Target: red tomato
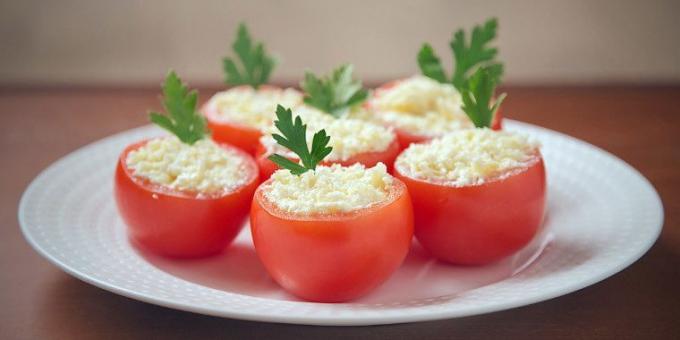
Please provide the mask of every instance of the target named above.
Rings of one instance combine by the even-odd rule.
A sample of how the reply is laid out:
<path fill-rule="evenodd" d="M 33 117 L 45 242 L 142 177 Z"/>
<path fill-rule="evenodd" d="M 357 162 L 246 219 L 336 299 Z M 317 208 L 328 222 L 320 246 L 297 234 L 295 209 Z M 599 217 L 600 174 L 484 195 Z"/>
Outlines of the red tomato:
<path fill-rule="evenodd" d="M 355 155 L 345 161 L 323 161 L 321 165 L 339 164 L 345 166 L 354 165 L 352 164 L 358 163 L 362 164 L 368 168 L 375 166 L 380 162 L 384 163 L 387 167 L 388 172 L 392 172 L 393 164 L 401 149 L 397 138 L 388 146 L 386 150 L 378 152 L 366 152 Z M 260 177 L 263 179 L 268 179 L 280 167 L 267 158 L 272 154 L 267 151 L 266 147 L 260 143 L 256 149 L 255 156 L 260 172 Z M 289 158 L 293 161 L 297 162 L 300 160 L 296 158 Z"/>
<path fill-rule="evenodd" d="M 268 202 L 261 189 L 267 182 L 256 191 L 251 210 L 251 227 L 253 239 L 258 256 L 273 279 L 286 290 L 304 299 L 321 302 L 337 302 L 350 300 L 364 295 L 384 282 L 401 264 L 408 252 L 413 232 L 413 214 L 410 196 L 403 183 L 395 179 L 395 184 L 390 201 L 380 205 L 345 213 L 311 216 L 297 216 L 277 210 L 274 202 Z"/>
<path fill-rule="evenodd" d="M 480 185 L 457 187 L 416 179 L 406 176 L 395 167 L 395 176 L 405 183 L 413 199 L 415 222 L 415 235 L 423 247 L 439 259 L 455 264 L 474 265 L 490 263 L 512 254 L 527 244 L 536 234 L 543 220 L 546 198 L 546 178 L 543 160 L 539 152 L 534 162 L 526 168 L 514 172 L 506 177 L 500 176 L 496 179 L 491 179 Z"/>
<path fill-rule="evenodd" d="M 233 145 L 244 150 L 252 155 L 255 151 L 262 133 L 258 128 L 226 120 L 222 117 L 214 106 L 204 105 L 202 111 L 206 118 L 208 127 L 212 134 L 212 138 L 218 142 Z M 257 91 L 277 91 L 281 90 L 278 86 L 263 85 Z M 274 115 L 274 111 L 272 111 L 272 116 Z"/>
<path fill-rule="evenodd" d="M 490 129 L 498 131 L 502 130 L 502 122 L 503 120 L 502 107 L 499 107 L 492 119 L 491 125 Z"/>
<path fill-rule="evenodd" d="M 410 145 L 416 143 L 423 143 L 428 141 L 435 137 L 431 136 L 415 134 L 400 128 L 393 126 L 393 128 L 397 137 L 402 150 L 406 149 Z"/>
<path fill-rule="evenodd" d="M 196 193 L 176 190 L 153 183 L 146 179 L 134 176 L 131 170 L 126 167 L 126 160 L 128 153 L 144 145 L 148 141 L 143 141 L 127 147 L 120 156 L 116 169 L 114 190 L 119 211 L 128 228 L 128 235 L 133 242 L 158 254 L 174 257 L 198 257 L 218 253 L 235 238 L 245 222 L 253 194 L 259 182 L 257 166 L 251 156 L 233 147 L 222 145 L 222 147 L 235 151 L 247 161 L 249 170 L 242 175 L 247 176 L 247 184 L 230 193 L 199 197 Z"/>
<path fill-rule="evenodd" d="M 392 127 L 397 135 L 402 150 L 406 148 L 413 143 L 422 143 L 441 136 L 435 136 L 421 135 L 409 132 L 394 125 Z M 394 87 L 404 80 L 394 80 L 379 87 L 374 91 L 373 95 L 364 105 L 366 109 L 370 110 L 376 114 L 380 114 L 380 111 L 374 110 L 373 100 L 380 97 L 382 93 Z M 503 118 L 500 107 L 492 119 L 491 129 L 496 130 L 502 130 L 502 120 Z"/>

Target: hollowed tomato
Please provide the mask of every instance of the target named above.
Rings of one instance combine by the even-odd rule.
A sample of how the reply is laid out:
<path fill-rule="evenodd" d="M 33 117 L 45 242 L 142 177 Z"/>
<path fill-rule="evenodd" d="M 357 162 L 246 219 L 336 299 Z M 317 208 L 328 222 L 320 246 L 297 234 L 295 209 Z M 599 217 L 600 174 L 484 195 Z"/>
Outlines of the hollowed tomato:
<path fill-rule="evenodd" d="M 236 122 L 231 121 L 224 117 L 218 112 L 218 108 L 214 105 L 205 104 L 202 108 L 202 113 L 206 118 L 208 127 L 212 133 L 212 137 L 216 142 L 229 144 L 237 147 L 253 155 L 259 142 L 262 133 L 259 128 Z M 263 85 L 257 91 L 281 91 L 279 87 L 268 85 Z M 272 116 L 274 116 L 274 110 L 272 110 Z"/>
<path fill-rule="evenodd" d="M 436 136 L 413 133 L 401 128 L 398 125 L 394 124 L 389 126 L 394 129 L 402 150 L 406 148 L 413 143 L 422 143 L 441 136 Z M 375 109 L 373 102 L 375 99 L 380 97 L 382 93 L 398 85 L 398 84 L 404 80 L 395 80 L 384 84 L 375 90 L 371 99 L 365 102 L 364 107 L 375 114 L 379 115 L 380 111 Z M 493 118 L 491 124 L 491 129 L 496 130 L 501 130 L 503 117 L 502 112 L 502 108 L 499 108 Z"/>
<path fill-rule="evenodd" d="M 409 194 L 402 182 L 395 179 L 394 187 L 389 199 L 384 203 L 350 212 L 310 216 L 298 216 L 278 210 L 275 202 L 268 201 L 262 190 L 267 181 L 256 191 L 251 210 L 251 227 L 254 244 L 258 255 L 271 277 L 280 285 L 293 294 L 307 300 L 323 302 L 337 302 L 351 300 L 366 294 L 386 280 L 401 264 L 408 252 L 413 233 L 413 213 Z"/>
<path fill-rule="evenodd" d="M 385 164 L 389 173 L 391 173 L 394 162 L 400 151 L 400 144 L 396 138 L 385 150 L 376 152 L 366 152 L 357 154 L 344 161 L 324 161 L 319 165 L 324 165 L 339 164 L 345 166 L 349 166 L 358 163 L 362 164 L 366 167 L 369 168 L 374 166 L 381 162 Z M 260 177 L 263 179 L 268 179 L 275 171 L 279 169 L 278 165 L 268 159 L 271 154 L 263 144 L 259 142 L 255 152 L 255 156 L 260 172 Z M 299 159 L 290 157 L 289 159 L 295 162 L 299 162 Z"/>
<path fill-rule="evenodd" d="M 450 263 L 469 265 L 478 265 L 497 261 L 515 252 L 524 246 L 535 236 L 543 220 L 546 198 L 546 178 L 544 164 L 541 156 L 539 152 L 526 168 L 517 169 L 479 185 L 472 185 L 459 187 L 412 178 L 406 175 L 396 166 L 394 175 L 405 183 L 413 199 L 415 222 L 415 235 L 421 245 L 437 258 Z"/>
<path fill-rule="evenodd" d="M 199 257 L 218 253 L 234 239 L 241 229 L 246 219 L 253 194 L 259 182 L 257 166 L 251 156 L 233 147 L 225 145 L 220 146 L 236 152 L 248 163 L 248 171 L 242 175 L 247 178 L 246 184 L 228 193 L 203 195 L 193 192 L 180 191 L 153 183 L 146 179 L 136 176 L 126 165 L 126 158 L 130 152 L 143 146 L 148 141 L 143 141 L 129 146 L 121 153 L 116 169 L 114 191 L 119 212 L 127 225 L 129 238 L 135 243 L 153 252 L 169 257 Z"/>

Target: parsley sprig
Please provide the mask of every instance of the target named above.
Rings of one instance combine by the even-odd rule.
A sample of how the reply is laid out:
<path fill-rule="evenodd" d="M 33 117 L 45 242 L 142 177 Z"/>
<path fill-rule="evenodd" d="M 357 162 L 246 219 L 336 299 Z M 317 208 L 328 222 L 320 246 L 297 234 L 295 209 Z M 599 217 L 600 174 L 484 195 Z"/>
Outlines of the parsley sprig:
<path fill-rule="evenodd" d="M 306 131 L 307 125 L 303 123 L 298 115 L 293 122 L 291 110 L 278 105 L 276 110 L 277 120 L 273 123 L 282 134 L 273 134 L 273 138 L 280 144 L 296 154 L 300 159 L 302 164 L 296 163 L 278 154 L 272 154 L 267 158 L 282 168 L 287 169 L 294 175 L 300 175 L 310 170 L 315 170 L 317 165 L 332 151 L 332 147 L 327 146 L 331 137 L 326 135 L 326 131 L 323 129 L 315 133 L 312 140 L 311 151 L 307 146 Z"/>
<path fill-rule="evenodd" d="M 156 112 L 149 112 L 150 120 L 154 123 L 176 135 L 181 141 L 192 146 L 197 141 L 205 137 L 210 132 L 207 128 L 205 119 L 196 109 L 197 99 L 198 95 L 196 90 L 189 91 L 188 87 L 182 83 L 182 81 L 174 71 L 169 71 L 162 86 L 163 98 L 162 102 L 167 115 Z"/>
<path fill-rule="evenodd" d="M 232 45 L 232 49 L 238 59 L 239 64 L 238 67 L 235 58 L 225 57 L 223 60 L 223 67 L 225 74 L 225 83 L 232 86 L 241 85 L 249 85 L 256 89 L 261 85 L 267 83 L 270 76 L 276 63 L 275 58 L 269 55 L 266 51 L 262 42 L 254 42 L 245 24 L 241 23 L 238 28 L 236 39 Z"/>
<path fill-rule="evenodd" d="M 462 109 L 472 121 L 476 127 L 490 127 L 494 116 L 506 96 L 505 92 L 499 96 L 491 106 L 491 103 L 496 85 L 497 78 L 487 67 L 477 68 L 477 70 L 467 81 L 463 91 L 461 92 L 463 103 Z"/>
<path fill-rule="evenodd" d="M 451 79 L 448 79 L 439 59 L 430 44 L 424 43 L 417 56 L 417 60 L 422 73 L 426 76 L 443 83 L 451 82 L 461 93 L 468 80 L 468 76 L 480 67 L 486 68 L 490 76 L 494 78 L 494 83 L 499 83 L 503 73 L 503 65 L 495 60 L 498 50 L 487 45 L 495 38 L 498 24 L 496 18 L 491 18 L 482 25 L 478 25 L 473 28 L 469 43 L 468 42 L 465 31 L 461 29 L 455 32 L 450 43 L 454 58 L 454 71 Z"/>
<path fill-rule="evenodd" d="M 305 93 L 304 102 L 309 105 L 317 108 L 336 117 L 341 116 L 354 106 L 363 102 L 368 97 L 368 91 L 362 87 L 361 81 L 352 79 L 353 65 L 349 64 L 345 64 L 337 68 L 329 75 L 318 77 L 314 74 L 306 71 L 304 80 L 299 84 Z"/>

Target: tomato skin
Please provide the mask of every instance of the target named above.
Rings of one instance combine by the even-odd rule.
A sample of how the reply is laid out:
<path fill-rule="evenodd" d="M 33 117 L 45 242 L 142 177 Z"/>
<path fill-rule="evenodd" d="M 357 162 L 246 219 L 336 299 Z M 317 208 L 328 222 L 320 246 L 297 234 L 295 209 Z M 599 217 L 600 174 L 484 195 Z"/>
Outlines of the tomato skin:
<path fill-rule="evenodd" d="M 503 120 L 502 107 L 499 107 L 492 119 L 491 125 L 490 129 L 498 131 L 502 130 L 502 124 Z"/>
<path fill-rule="evenodd" d="M 251 198 L 258 184 L 258 172 L 254 160 L 244 152 L 229 146 L 221 146 L 236 151 L 250 163 L 249 178 L 248 183 L 233 192 L 217 196 L 197 197 L 195 193 L 183 192 L 154 184 L 145 179 L 135 177 L 125 164 L 128 153 L 144 145 L 148 141 L 143 141 L 129 146 L 121 153 L 116 169 L 114 187 L 115 199 L 120 213 L 127 226 L 128 234 L 132 242 L 160 255 L 181 258 L 189 258 L 206 256 L 218 253 L 234 239 L 241 229 L 247 217 Z"/>
<path fill-rule="evenodd" d="M 219 121 L 209 118 L 207 120 L 207 125 L 212 133 L 212 137 L 216 142 L 233 145 L 243 150 L 252 155 L 254 154 L 256 146 L 262 134 L 258 129 L 235 123 L 223 121 Z M 210 117 L 208 113 L 206 113 L 206 117 Z"/>
<path fill-rule="evenodd" d="M 262 133 L 258 128 L 228 121 L 220 117 L 217 107 L 206 104 L 202 107 L 201 111 L 206 118 L 208 128 L 211 130 L 212 137 L 216 142 L 229 144 L 237 147 L 247 152 L 252 155 L 254 155 Z M 259 87 L 258 91 L 280 91 L 280 87 L 269 85 L 263 85 Z"/>
<path fill-rule="evenodd" d="M 253 239 L 257 253 L 271 277 L 286 290 L 303 299 L 320 302 L 339 302 L 351 300 L 366 294 L 384 282 L 402 263 L 408 252 L 413 233 L 413 214 L 410 196 L 403 183 L 395 179 L 395 199 L 384 205 L 342 214 L 302 218 L 279 212 L 266 199 L 262 191 L 258 189 L 252 204 L 250 220 Z"/>
<path fill-rule="evenodd" d="M 349 166 L 358 163 L 362 164 L 366 167 L 369 168 L 374 166 L 381 162 L 385 164 L 389 173 L 392 173 L 393 165 L 396 158 L 399 154 L 401 150 L 398 138 L 394 138 L 396 139 L 390 144 L 386 150 L 377 152 L 367 152 L 358 154 L 351 157 L 345 161 L 324 161 L 319 164 L 324 165 L 339 164 L 345 166 Z M 267 158 L 272 154 L 267 151 L 265 146 L 260 143 L 256 149 L 255 156 L 260 172 L 260 178 L 267 180 L 275 171 L 279 169 L 278 165 Z M 289 159 L 297 163 L 300 160 L 296 158 L 291 158 Z"/>
<path fill-rule="evenodd" d="M 395 127 L 393 127 L 398 139 L 402 150 L 406 149 L 409 145 L 413 144 L 424 143 L 436 137 L 431 136 L 421 135 L 411 133 L 402 129 Z"/>
<path fill-rule="evenodd" d="M 440 135 L 436 135 L 432 136 L 412 133 L 400 128 L 397 126 L 391 126 L 397 135 L 402 150 L 407 148 L 410 144 L 417 143 L 424 143 L 430 140 L 442 136 Z M 364 108 L 368 109 L 376 114 L 380 114 L 380 112 L 374 109 L 373 100 L 380 97 L 381 93 L 394 87 L 405 80 L 401 79 L 391 81 L 380 86 L 374 91 L 373 97 L 364 103 Z M 499 108 L 492 120 L 491 125 L 491 129 L 496 130 L 502 130 L 502 124 L 503 116 L 501 112 L 501 108 Z"/>
<path fill-rule="evenodd" d="M 415 235 L 423 247 L 436 257 L 450 263 L 466 265 L 479 265 L 494 262 L 512 254 L 530 242 L 539 229 L 544 216 L 546 197 L 546 178 L 543 160 L 539 152 L 536 161 L 528 167 L 505 178 L 489 181 L 480 185 L 456 187 L 432 183 L 408 177 L 395 168 L 395 176 L 405 183 L 413 199 L 415 222 Z"/>

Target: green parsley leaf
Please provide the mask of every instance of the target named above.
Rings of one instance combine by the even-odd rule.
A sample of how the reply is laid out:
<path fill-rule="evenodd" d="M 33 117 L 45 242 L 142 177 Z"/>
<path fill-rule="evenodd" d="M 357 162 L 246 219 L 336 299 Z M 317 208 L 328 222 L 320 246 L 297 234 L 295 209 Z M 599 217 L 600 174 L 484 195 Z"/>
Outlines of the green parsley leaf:
<path fill-rule="evenodd" d="M 423 75 L 438 81 L 441 83 L 447 83 L 447 77 L 439 59 L 436 55 L 432 47 L 428 43 L 424 43 L 422 47 L 417 56 L 417 61 Z"/>
<path fill-rule="evenodd" d="M 450 44 L 455 60 L 455 66 L 452 81 L 453 85 L 460 90 L 465 84 L 467 74 L 476 67 L 487 66 L 491 66 L 494 71 L 489 73 L 496 78 L 494 82 L 498 83 L 503 71 L 503 65 L 492 61 L 498 53 L 497 48 L 491 48 L 486 45 L 496 37 L 497 25 L 497 18 L 491 18 L 485 22 L 483 26 L 474 26 L 469 46 L 466 41 L 465 32 L 461 29 L 456 32 Z"/>
<path fill-rule="evenodd" d="M 493 68 L 485 67 L 481 67 L 472 75 L 466 83 L 462 92 L 461 91 L 463 103 L 462 108 L 477 127 L 490 127 L 494 116 L 507 94 L 503 93 L 497 98 L 491 107 L 489 107 L 495 90 L 497 79 L 495 77 Z"/>
<path fill-rule="evenodd" d="M 363 102 L 368 97 L 368 91 L 362 87 L 361 81 L 352 79 L 353 67 L 350 63 L 339 67 L 332 72 L 332 74 L 321 78 L 310 72 L 306 72 L 304 80 L 299 84 L 305 93 L 304 102 L 309 105 L 317 108 L 336 117 L 338 117 L 344 114 L 353 107 Z"/>
<path fill-rule="evenodd" d="M 495 83 L 499 83 L 503 73 L 503 65 L 495 60 L 498 50 L 487 46 L 496 36 L 497 26 L 497 19 L 491 18 L 482 25 L 478 25 L 473 28 L 469 44 L 468 44 L 465 32 L 461 29 L 455 32 L 450 43 L 454 58 L 454 71 L 450 81 L 448 78 L 439 58 L 435 54 L 433 48 L 427 43 L 423 44 L 417 56 L 417 61 L 423 75 L 443 83 L 451 82 L 461 93 L 466 84 L 469 74 L 478 68 L 483 67 L 487 68 L 491 76 L 495 79 Z"/>
<path fill-rule="evenodd" d="M 156 112 L 151 112 L 149 115 L 152 122 L 169 131 L 175 135 L 183 142 L 192 146 L 197 141 L 205 137 L 210 132 L 207 128 L 205 118 L 196 109 L 197 99 L 198 95 L 196 90 L 189 91 L 174 71 L 169 71 L 162 86 L 163 98 L 162 102 L 168 115 L 164 115 Z"/>
<path fill-rule="evenodd" d="M 233 51 L 238 58 L 239 66 L 234 58 L 226 57 L 223 60 L 223 67 L 225 74 L 225 83 L 232 86 L 243 85 L 249 85 L 256 89 L 261 85 L 267 83 L 277 61 L 272 56 L 268 55 L 262 42 L 253 42 L 252 38 L 245 24 L 241 23 L 238 28 L 236 39 L 232 46 Z"/>
<path fill-rule="evenodd" d="M 267 158 L 272 161 L 282 168 L 287 169 L 294 175 L 300 175 L 309 170 L 314 170 L 319 162 L 320 162 L 332 151 L 332 147 L 327 146 L 331 137 L 326 135 L 326 131 L 322 129 L 314 134 L 312 141 L 311 151 L 308 147 L 306 137 L 306 126 L 298 115 L 293 122 L 292 115 L 292 111 L 278 104 L 276 114 L 278 119 L 273 123 L 282 134 L 272 134 L 273 138 L 281 145 L 297 154 L 302 164 L 296 163 L 280 155 L 276 154 L 271 155 Z"/>

